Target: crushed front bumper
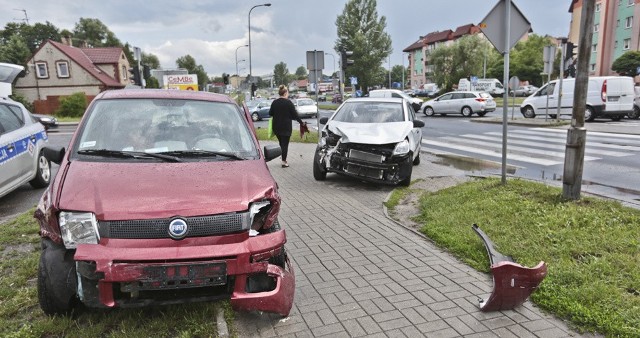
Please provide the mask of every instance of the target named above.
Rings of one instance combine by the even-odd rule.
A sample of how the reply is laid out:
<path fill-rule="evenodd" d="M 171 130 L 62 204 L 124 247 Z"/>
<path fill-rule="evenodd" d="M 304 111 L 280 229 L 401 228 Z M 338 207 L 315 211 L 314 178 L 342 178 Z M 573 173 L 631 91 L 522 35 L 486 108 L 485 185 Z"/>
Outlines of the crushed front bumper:
<path fill-rule="evenodd" d="M 373 161 L 365 159 L 359 159 L 346 156 L 337 152 L 330 155 L 327 171 L 336 173 L 372 182 L 395 185 L 404 180 L 411 175 L 412 169 L 412 157 L 408 154 L 401 157 L 395 157 L 382 161 Z M 373 158 L 375 156 L 382 157 L 382 155 L 370 154 Z"/>
<path fill-rule="evenodd" d="M 170 239 L 141 240 L 119 239 L 102 239 L 98 245 L 79 244 L 74 257 L 78 279 L 78 296 L 85 305 L 95 307 L 127 307 L 182 303 L 229 298 L 234 310 L 253 310 L 278 313 L 283 316 L 288 316 L 293 303 L 295 280 L 293 267 L 284 250 L 286 235 L 284 229 L 250 238 L 248 232 L 220 236 L 188 238 L 178 241 Z"/>

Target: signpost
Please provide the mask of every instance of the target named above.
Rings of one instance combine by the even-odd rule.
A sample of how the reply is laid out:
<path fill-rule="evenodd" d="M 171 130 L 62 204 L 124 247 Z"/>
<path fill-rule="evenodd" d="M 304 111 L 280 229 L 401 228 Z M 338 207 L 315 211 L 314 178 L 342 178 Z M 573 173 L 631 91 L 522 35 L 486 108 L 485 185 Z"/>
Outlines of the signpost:
<path fill-rule="evenodd" d="M 544 46 L 543 55 L 544 71 L 547 75 L 547 85 L 550 81 L 550 77 L 553 70 L 553 63 L 555 58 L 556 50 L 556 46 L 552 45 Z M 549 95 L 547 92 L 546 108 L 544 112 L 548 112 Z M 548 117 L 548 113 L 545 116 L 545 122 Z"/>
<path fill-rule="evenodd" d="M 309 79 L 314 83 L 315 91 L 315 101 L 317 106 L 319 96 L 318 89 L 318 70 L 321 78 L 322 76 L 322 71 L 324 67 L 324 57 L 325 53 L 322 51 L 313 50 L 315 51 L 307 51 L 306 54 L 307 64 L 307 68 L 309 71 Z M 318 128 L 318 132 L 320 135 L 320 130 L 319 115 L 321 114 L 316 113 L 317 124 Z M 316 111 L 318 109 L 316 105 Z"/>
<path fill-rule="evenodd" d="M 479 26 L 483 33 L 499 52 L 504 55 L 504 79 L 503 83 L 507 83 L 509 78 L 509 51 L 531 28 L 531 24 L 523 15 L 511 0 L 500 0 L 483 20 Z M 508 99 L 508 90 L 503 93 L 503 127 L 502 150 L 502 184 L 506 184 L 506 165 L 507 143 L 507 121 Z"/>
<path fill-rule="evenodd" d="M 163 82 L 167 89 L 190 90 L 194 91 L 198 91 L 198 80 L 196 74 L 187 74 L 183 75 L 163 75 Z"/>

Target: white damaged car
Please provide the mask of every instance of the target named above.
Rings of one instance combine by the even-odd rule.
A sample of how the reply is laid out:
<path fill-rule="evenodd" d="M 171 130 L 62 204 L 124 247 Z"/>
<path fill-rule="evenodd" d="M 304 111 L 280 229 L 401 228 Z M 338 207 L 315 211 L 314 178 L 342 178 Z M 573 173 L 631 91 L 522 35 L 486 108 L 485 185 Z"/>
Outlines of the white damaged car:
<path fill-rule="evenodd" d="M 386 184 L 398 184 L 406 186 L 410 184 L 413 165 L 420 164 L 420 155 L 423 121 L 417 119 L 409 101 L 401 98 L 353 98 L 344 102 L 330 118 L 322 117 L 319 123 L 324 124 L 315 153 L 313 164 L 313 172 L 315 180 L 326 180 L 327 173 L 331 172 L 364 180 Z"/>

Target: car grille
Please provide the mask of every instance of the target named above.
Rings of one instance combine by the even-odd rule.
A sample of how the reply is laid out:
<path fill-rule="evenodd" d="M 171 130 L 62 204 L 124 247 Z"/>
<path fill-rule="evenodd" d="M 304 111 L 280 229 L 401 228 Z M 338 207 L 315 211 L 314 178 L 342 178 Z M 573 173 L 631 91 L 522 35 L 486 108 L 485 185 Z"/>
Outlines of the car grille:
<path fill-rule="evenodd" d="M 174 218 L 167 218 L 163 219 L 136 220 L 116 221 L 100 221 L 98 225 L 101 238 L 136 239 L 155 239 L 170 238 L 168 230 L 169 224 Z M 250 223 L 249 211 L 242 213 L 234 213 L 215 215 L 181 218 L 187 223 L 188 229 L 186 237 L 197 237 L 219 235 L 243 231 L 249 229 Z"/>
<path fill-rule="evenodd" d="M 382 179 L 384 171 L 379 169 L 365 167 L 357 165 L 355 165 L 349 164 L 351 165 L 347 165 L 345 171 L 348 173 L 356 175 L 361 176 L 377 179 Z"/>

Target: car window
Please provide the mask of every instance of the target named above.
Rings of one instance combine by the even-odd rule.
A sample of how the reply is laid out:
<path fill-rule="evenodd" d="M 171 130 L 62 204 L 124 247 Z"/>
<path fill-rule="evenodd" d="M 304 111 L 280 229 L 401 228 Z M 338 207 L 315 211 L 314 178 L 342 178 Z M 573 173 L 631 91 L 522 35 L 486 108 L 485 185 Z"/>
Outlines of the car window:
<path fill-rule="evenodd" d="M 394 92 L 392 92 L 391 95 L 391 97 L 396 98 L 402 98 L 404 97 L 399 94 Z"/>
<path fill-rule="evenodd" d="M 448 94 L 446 94 L 440 97 L 438 100 L 442 101 L 445 100 L 450 100 L 452 96 L 452 94 L 450 93 Z"/>
<path fill-rule="evenodd" d="M 550 83 L 542 88 L 539 92 L 539 95 L 543 96 L 546 95 L 552 95 L 555 87 L 555 83 Z"/>
<path fill-rule="evenodd" d="M 407 101 L 406 100 L 404 104 L 405 106 L 405 110 L 407 110 L 409 119 L 409 121 L 413 121 L 416 119 L 415 114 L 415 112 L 411 104 Z"/>
<path fill-rule="evenodd" d="M 472 93 L 464 93 L 464 98 L 476 98 L 476 95 Z"/>
<path fill-rule="evenodd" d="M 190 150 L 202 150 L 233 153 L 243 157 L 257 156 L 251 132 L 243 119 L 242 113 L 236 105 L 228 103 L 170 99 L 115 99 L 113 100 L 98 100 L 88 114 L 88 118 L 84 124 L 74 150 L 99 149 L 122 151 L 133 151 L 156 152 Z"/>
<path fill-rule="evenodd" d="M 13 131 L 18 129 L 24 125 L 24 120 L 23 122 L 21 110 L 19 115 L 8 105 L 0 104 L 0 133 L 4 133 Z"/>
<path fill-rule="evenodd" d="M 347 102 L 336 112 L 332 120 L 341 122 L 354 123 L 373 123 L 396 122 L 400 122 L 405 121 L 403 113 L 402 104 L 393 102 Z"/>
<path fill-rule="evenodd" d="M 461 99 L 465 97 L 464 94 L 465 93 L 453 93 L 451 99 Z"/>

